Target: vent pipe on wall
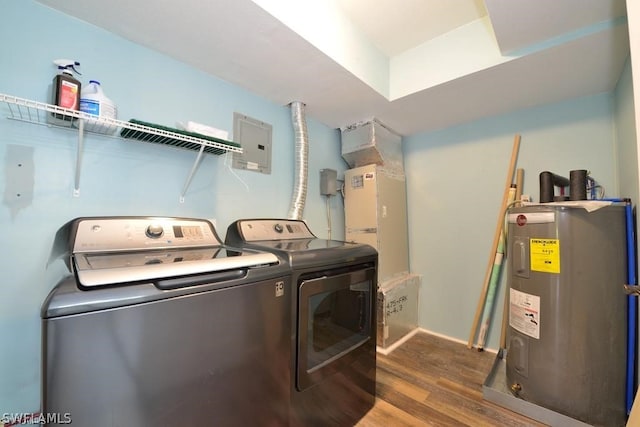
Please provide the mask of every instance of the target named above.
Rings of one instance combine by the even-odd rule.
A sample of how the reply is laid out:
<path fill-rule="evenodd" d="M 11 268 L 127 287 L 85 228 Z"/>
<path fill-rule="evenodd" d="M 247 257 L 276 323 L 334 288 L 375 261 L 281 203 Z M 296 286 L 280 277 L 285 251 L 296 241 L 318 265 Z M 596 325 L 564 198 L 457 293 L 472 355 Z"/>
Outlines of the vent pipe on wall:
<path fill-rule="evenodd" d="M 290 104 L 292 121 L 295 140 L 295 178 L 294 187 L 289 214 L 289 219 L 302 219 L 306 199 L 307 191 L 308 159 L 308 136 L 303 102 L 294 101 Z"/>

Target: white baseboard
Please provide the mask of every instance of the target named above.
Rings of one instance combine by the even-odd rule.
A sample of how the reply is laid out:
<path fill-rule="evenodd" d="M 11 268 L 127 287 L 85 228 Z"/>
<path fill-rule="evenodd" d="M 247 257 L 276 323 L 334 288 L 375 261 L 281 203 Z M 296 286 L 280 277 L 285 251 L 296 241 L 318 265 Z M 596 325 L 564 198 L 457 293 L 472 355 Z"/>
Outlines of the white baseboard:
<path fill-rule="evenodd" d="M 420 328 L 420 331 L 426 333 L 451 341 L 462 344 L 467 345 L 467 341 L 465 341 L 434 332 L 426 329 Z M 498 350 L 490 348 L 484 348 L 483 351 L 486 351 L 495 354 L 499 353 L 498 352 Z"/>
<path fill-rule="evenodd" d="M 387 355 L 399 347 L 407 341 L 417 333 L 421 332 L 425 333 L 444 339 L 454 342 L 462 344 L 466 346 L 467 342 L 459 339 L 448 336 L 438 333 L 422 328 L 416 328 L 390 346 L 386 348 L 378 347 L 376 349 L 377 352 L 383 355 Z M 490 353 L 497 354 L 498 351 L 495 349 L 489 348 L 485 348 L 482 350 Z"/>
<path fill-rule="evenodd" d="M 415 329 L 411 331 L 397 341 L 389 347 L 384 348 L 377 346 L 376 351 L 381 354 L 386 355 L 390 354 L 394 350 L 403 344 L 421 330 L 419 328 L 415 328 Z"/>

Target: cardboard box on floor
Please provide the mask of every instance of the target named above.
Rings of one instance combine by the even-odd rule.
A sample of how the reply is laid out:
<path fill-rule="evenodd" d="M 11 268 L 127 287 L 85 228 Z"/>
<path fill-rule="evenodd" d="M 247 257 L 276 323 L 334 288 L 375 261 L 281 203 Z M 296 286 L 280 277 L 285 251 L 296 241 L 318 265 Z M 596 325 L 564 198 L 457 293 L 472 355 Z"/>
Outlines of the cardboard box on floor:
<path fill-rule="evenodd" d="M 421 276 L 413 274 L 404 274 L 395 276 L 379 285 L 377 299 L 377 347 L 386 348 L 390 346 L 418 327 L 418 299 Z"/>

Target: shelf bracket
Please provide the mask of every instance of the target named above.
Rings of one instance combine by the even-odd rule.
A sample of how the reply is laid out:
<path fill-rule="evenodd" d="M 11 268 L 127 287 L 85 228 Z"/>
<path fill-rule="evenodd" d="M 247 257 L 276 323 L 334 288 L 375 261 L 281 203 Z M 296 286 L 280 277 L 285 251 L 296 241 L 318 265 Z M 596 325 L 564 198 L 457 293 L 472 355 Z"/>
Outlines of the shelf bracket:
<path fill-rule="evenodd" d="M 201 162 L 204 152 L 205 145 L 201 145 L 198 154 L 189 174 L 184 186 L 179 200 L 181 204 L 184 203 L 184 197 L 186 193 L 194 175 L 198 167 Z"/>
<path fill-rule="evenodd" d="M 78 139 L 76 159 L 76 166 L 75 175 L 73 197 L 79 197 L 80 193 L 80 179 L 82 159 L 83 152 L 84 138 L 84 119 L 78 119 Z"/>

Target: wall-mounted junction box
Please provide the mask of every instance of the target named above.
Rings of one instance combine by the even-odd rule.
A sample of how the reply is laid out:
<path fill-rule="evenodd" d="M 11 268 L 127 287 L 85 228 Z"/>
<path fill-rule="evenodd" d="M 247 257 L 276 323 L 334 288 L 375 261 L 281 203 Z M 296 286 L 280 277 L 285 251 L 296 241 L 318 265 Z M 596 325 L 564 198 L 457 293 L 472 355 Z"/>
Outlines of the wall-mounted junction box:
<path fill-rule="evenodd" d="M 336 194 L 337 190 L 337 171 L 332 169 L 320 169 L 320 194 L 330 196 Z"/>

